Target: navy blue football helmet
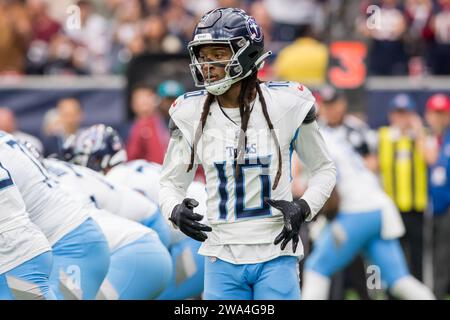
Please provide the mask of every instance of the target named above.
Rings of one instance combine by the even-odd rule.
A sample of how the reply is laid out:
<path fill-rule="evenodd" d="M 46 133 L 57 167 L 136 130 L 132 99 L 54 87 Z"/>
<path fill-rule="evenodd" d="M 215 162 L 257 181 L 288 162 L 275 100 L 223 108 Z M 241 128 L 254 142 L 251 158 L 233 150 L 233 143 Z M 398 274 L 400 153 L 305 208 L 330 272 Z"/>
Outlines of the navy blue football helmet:
<path fill-rule="evenodd" d="M 84 166 L 96 171 L 104 171 L 119 164 L 127 161 L 127 157 L 122 140 L 113 128 L 102 124 L 98 124 L 86 129 L 67 141 L 64 148 L 66 151 L 66 159 L 70 158 L 69 162 Z M 71 156 L 67 157 L 70 152 Z"/>
<path fill-rule="evenodd" d="M 188 49 L 191 59 L 190 69 L 194 80 L 197 87 L 203 87 L 212 94 L 217 95 L 221 95 L 229 89 L 232 84 L 250 75 L 254 72 L 263 67 L 264 61 L 272 52 L 264 52 L 264 36 L 262 30 L 253 17 L 249 16 L 244 10 L 236 8 L 219 8 L 208 12 L 201 19 L 194 30 L 193 39 L 188 45 Z M 228 45 L 232 52 L 231 60 L 199 62 L 198 56 L 200 46 L 216 44 Z M 224 65 L 226 76 L 222 79 L 215 81 L 211 81 L 203 76 L 202 71 L 202 67 L 206 64 Z"/>

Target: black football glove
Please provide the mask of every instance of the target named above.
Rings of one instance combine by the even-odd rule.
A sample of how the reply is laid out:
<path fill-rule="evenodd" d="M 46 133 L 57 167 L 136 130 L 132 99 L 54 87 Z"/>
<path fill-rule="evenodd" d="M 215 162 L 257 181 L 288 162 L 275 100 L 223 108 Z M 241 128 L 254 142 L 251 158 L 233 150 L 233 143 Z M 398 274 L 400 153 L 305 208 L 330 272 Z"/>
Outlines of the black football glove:
<path fill-rule="evenodd" d="M 171 221 L 178 226 L 181 231 L 188 236 L 198 241 L 203 242 L 207 239 L 207 235 L 202 231 L 206 231 L 208 232 L 212 231 L 211 227 L 197 222 L 202 220 L 203 216 L 199 214 L 193 212 L 193 208 L 198 206 L 199 203 L 194 199 L 189 198 L 185 198 L 182 203 L 175 206 L 173 210 L 169 219 Z"/>
<path fill-rule="evenodd" d="M 303 224 L 306 218 L 310 213 L 310 208 L 306 201 L 302 199 L 297 200 L 293 201 L 279 200 L 266 199 L 266 203 L 282 212 L 284 220 L 284 225 L 283 229 L 279 235 L 275 238 L 274 242 L 275 246 L 281 242 L 281 249 L 284 250 L 288 242 L 292 240 L 293 247 L 293 251 L 295 254 L 299 240 L 299 234 L 301 225 Z"/>

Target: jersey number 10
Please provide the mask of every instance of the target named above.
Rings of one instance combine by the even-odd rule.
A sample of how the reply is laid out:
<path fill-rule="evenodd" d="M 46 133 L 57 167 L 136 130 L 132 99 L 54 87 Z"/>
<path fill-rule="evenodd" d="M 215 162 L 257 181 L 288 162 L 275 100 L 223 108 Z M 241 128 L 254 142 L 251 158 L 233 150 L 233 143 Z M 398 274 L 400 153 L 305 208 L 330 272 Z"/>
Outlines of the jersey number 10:
<path fill-rule="evenodd" d="M 251 158 L 246 158 L 244 163 L 239 166 L 239 177 L 235 177 L 235 204 L 234 204 L 236 219 L 250 218 L 268 216 L 271 214 L 271 209 L 269 205 L 264 202 L 264 198 L 270 198 L 271 190 L 270 176 L 269 171 L 271 159 L 271 154 L 270 156 Z M 260 168 L 260 172 L 259 176 L 260 180 L 260 187 L 261 203 L 260 207 L 254 208 L 246 208 L 245 203 L 245 197 L 247 185 L 246 184 L 246 170 L 251 168 Z M 214 164 L 217 171 L 218 172 L 219 184 L 218 190 L 220 198 L 219 205 L 219 219 L 227 219 L 228 212 L 227 205 L 229 198 L 227 186 L 228 182 L 228 179 L 226 175 L 226 161 Z M 236 160 L 235 160 L 232 167 L 234 173 L 236 170 Z"/>

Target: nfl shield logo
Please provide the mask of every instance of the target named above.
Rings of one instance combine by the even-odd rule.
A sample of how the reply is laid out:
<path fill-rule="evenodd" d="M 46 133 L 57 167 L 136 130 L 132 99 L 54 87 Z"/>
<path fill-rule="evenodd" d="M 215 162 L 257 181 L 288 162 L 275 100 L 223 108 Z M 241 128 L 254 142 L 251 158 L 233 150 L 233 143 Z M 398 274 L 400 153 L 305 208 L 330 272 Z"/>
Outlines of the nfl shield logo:
<path fill-rule="evenodd" d="M 259 42 L 262 40 L 263 35 L 261 29 L 253 17 L 249 17 L 247 20 L 247 28 L 249 33 L 254 41 Z"/>

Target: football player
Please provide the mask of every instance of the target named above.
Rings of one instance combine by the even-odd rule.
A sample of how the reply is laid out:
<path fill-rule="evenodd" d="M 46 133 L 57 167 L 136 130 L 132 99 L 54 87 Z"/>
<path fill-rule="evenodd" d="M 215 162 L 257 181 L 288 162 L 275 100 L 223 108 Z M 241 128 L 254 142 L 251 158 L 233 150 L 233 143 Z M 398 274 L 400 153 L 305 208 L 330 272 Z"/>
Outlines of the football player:
<path fill-rule="evenodd" d="M 155 232 L 144 225 L 96 207 L 99 203 L 89 190 L 102 190 L 102 182 L 89 178 L 89 169 L 53 159 L 44 159 L 43 162 L 45 166 L 66 193 L 89 208 L 90 215 L 99 225 L 108 241 L 109 247 L 111 253 L 109 271 L 97 295 L 98 299 L 116 300 L 133 299 L 139 300 L 156 298 L 167 286 L 172 275 L 172 262 L 169 253 Z M 140 202 L 134 203 L 137 207 Z"/>
<path fill-rule="evenodd" d="M 21 194 L 31 221 L 39 227 L 51 245 L 53 256 L 53 264 L 50 279 L 51 286 L 58 299 L 94 299 L 99 288 L 105 277 L 108 270 L 110 260 L 108 244 L 99 226 L 89 215 L 87 210 L 80 204 L 69 197 L 49 175 L 47 171 L 35 157 L 11 135 L 0 131 L 0 162 L 7 168 L 13 180 Z"/>
<path fill-rule="evenodd" d="M 127 208 L 124 212 L 129 218 L 137 214 L 129 215 L 138 208 L 139 199 L 122 189 L 118 190 L 120 186 L 126 186 L 137 191 L 145 196 L 153 202 L 158 203 L 159 183 L 161 168 L 159 164 L 151 163 L 144 160 L 136 160 L 126 163 L 126 155 L 120 139 L 114 129 L 101 124 L 92 126 L 81 133 L 65 146 L 66 158 L 73 162 L 89 167 L 89 176 L 93 176 L 92 170 L 100 172 L 96 174 L 96 181 L 87 182 L 83 190 L 89 190 L 100 206 L 110 210 L 114 213 L 118 207 Z M 204 259 L 197 252 L 200 246 L 199 242 L 186 236 L 180 232 L 172 229 L 162 216 L 158 214 L 157 218 L 145 220 L 152 223 L 143 223 L 155 229 L 163 242 L 167 245 L 171 255 L 175 271 L 172 275 L 169 287 L 158 297 L 165 300 L 172 299 L 180 300 L 200 297 L 203 291 Z M 195 186 L 190 187 L 198 195 L 202 196 L 205 192 L 204 187 L 200 188 Z M 119 199 L 130 205 L 120 206 L 116 204 Z M 111 186 L 115 185 L 115 191 L 104 187 L 109 184 Z M 103 180 L 103 185 L 97 185 L 99 180 Z M 99 174 L 105 174 L 106 179 Z"/>
<path fill-rule="evenodd" d="M 157 232 L 162 242 L 168 247 L 170 240 L 170 230 L 169 225 L 165 222 L 157 204 L 150 199 L 145 197 L 128 187 L 120 183 L 116 184 L 105 179 L 104 174 L 108 173 L 110 169 L 121 164 L 126 161 L 127 157 L 120 137 L 114 129 L 105 125 L 99 124 L 91 127 L 82 131 L 77 135 L 72 137 L 67 140 L 63 148 L 63 152 L 60 156 L 61 159 L 88 168 L 87 170 L 79 169 L 84 172 L 86 177 L 85 181 L 91 180 L 96 187 L 89 183 L 86 183 L 85 190 L 90 192 L 97 203 L 98 207 L 109 211 L 113 213 L 141 223 L 147 226 Z"/>
<path fill-rule="evenodd" d="M 315 243 L 313 251 L 306 260 L 303 293 L 303 299 L 327 299 L 329 291 L 331 276 L 351 262 L 360 251 L 367 257 L 378 272 L 374 274 L 374 285 L 384 283 L 393 296 L 403 299 L 434 299 L 432 292 L 409 273 L 398 238 L 404 234 L 404 226 L 400 216 L 394 204 L 382 189 L 376 177 L 365 164 L 363 159 L 354 149 L 353 145 L 348 141 L 345 131 L 329 127 L 323 127 L 322 131 L 337 169 L 336 195 L 339 199 L 339 213 L 323 231 Z"/>
<path fill-rule="evenodd" d="M 187 46 L 192 62 L 190 67 L 196 86 L 207 89 L 184 94 L 174 102 L 169 111 L 173 122 L 171 138 L 164 162 L 161 180 L 160 203 L 164 216 L 187 235 L 203 243 L 198 253 L 206 256 L 204 299 L 300 299 L 298 260 L 304 255 L 299 236 L 300 225 L 313 218 L 328 198 L 335 184 L 335 169 L 316 122 L 314 97 L 304 85 L 291 82 L 277 82 L 261 83 L 256 76 L 270 52 L 264 52 L 264 37 L 261 29 L 254 19 L 241 9 L 231 8 L 219 8 L 206 13 L 195 28 L 193 39 Z M 290 155 L 295 150 L 313 174 L 303 198 L 293 201 L 290 185 Z M 207 224 L 200 223 L 202 216 L 195 212 L 199 201 L 185 196 L 199 162 L 205 171 L 207 190 Z"/>
<path fill-rule="evenodd" d="M 29 220 L 29 214 L 26 210 L 22 197 L 14 182 L 8 169 L 0 161 L 0 206 L 1 210 L 0 223 L 0 300 L 9 300 L 15 299 L 19 300 L 32 299 L 57 299 L 50 287 L 49 278 L 52 266 L 52 262 L 53 258 L 50 245 L 42 231 L 34 224 Z"/>

